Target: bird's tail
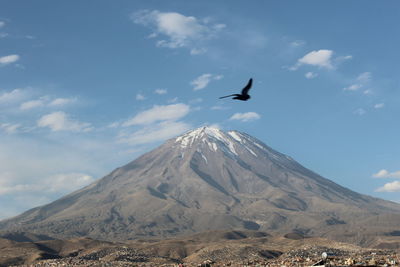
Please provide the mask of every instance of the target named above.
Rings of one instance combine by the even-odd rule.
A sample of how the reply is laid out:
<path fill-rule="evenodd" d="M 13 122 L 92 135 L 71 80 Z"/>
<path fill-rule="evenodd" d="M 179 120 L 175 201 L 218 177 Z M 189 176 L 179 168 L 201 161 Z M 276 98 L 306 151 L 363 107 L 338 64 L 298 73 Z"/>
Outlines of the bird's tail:
<path fill-rule="evenodd" d="M 232 96 L 236 96 L 236 94 L 232 94 L 230 95 L 219 97 L 219 99 L 226 98 Z"/>

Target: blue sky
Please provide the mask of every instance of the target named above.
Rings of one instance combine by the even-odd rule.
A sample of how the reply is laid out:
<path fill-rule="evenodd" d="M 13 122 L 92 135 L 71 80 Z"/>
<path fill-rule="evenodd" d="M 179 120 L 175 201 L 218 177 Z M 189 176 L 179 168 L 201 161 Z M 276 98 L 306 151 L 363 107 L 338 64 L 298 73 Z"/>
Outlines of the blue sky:
<path fill-rule="evenodd" d="M 355 191 L 394 201 L 400 201 L 400 131 L 399 30 L 400 5 L 398 1 L 176 1 L 27 1 L 3 0 L 0 7 L 0 219 L 15 215 L 29 208 L 44 204 L 102 177 L 117 167 L 127 163 L 166 140 L 190 129 L 206 125 L 214 125 L 224 130 L 233 129 L 249 133 L 279 151 L 291 156 L 307 167 L 332 180 Z M 255 78 L 249 102 L 235 102 L 229 99 L 218 100 L 219 96 L 238 92 L 251 77 Z"/>

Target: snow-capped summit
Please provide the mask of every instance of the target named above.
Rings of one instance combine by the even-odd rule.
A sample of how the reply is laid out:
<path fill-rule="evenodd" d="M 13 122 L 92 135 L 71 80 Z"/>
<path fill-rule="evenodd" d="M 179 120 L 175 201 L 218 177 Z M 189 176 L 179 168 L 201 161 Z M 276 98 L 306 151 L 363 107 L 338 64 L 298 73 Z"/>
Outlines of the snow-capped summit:
<path fill-rule="evenodd" d="M 198 152 L 208 149 L 215 152 L 219 149 L 228 156 L 238 156 L 257 157 L 260 155 L 271 159 L 272 160 L 282 163 L 294 162 L 291 157 L 285 155 L 274 150 L 255 138 L 241 132 L 233 130 L 226 132 L 214 127 L 200 127 L 175 138 L 175 145 L 179 146 L 182 150 L 186 150 L 190 151 L 194 146 Z"/>

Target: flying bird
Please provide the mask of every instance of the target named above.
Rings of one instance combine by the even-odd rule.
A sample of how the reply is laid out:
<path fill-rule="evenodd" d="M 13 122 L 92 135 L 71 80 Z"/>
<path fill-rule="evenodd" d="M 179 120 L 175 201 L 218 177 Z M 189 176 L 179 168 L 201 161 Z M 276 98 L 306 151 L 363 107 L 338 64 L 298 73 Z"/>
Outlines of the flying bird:
<path fill-rule="evenodd" d="M 231 99 L 243 100 L 241 101 L 246 101 L 251 98 L 248 92 L 250 89 L 252 85 L 252 79 L 251 77 L 247 84 L 242 90 L 241 94 L 233 94 L 221 97 L 220 98 L 220 99 L 232 96 L 235 96 Z"/>

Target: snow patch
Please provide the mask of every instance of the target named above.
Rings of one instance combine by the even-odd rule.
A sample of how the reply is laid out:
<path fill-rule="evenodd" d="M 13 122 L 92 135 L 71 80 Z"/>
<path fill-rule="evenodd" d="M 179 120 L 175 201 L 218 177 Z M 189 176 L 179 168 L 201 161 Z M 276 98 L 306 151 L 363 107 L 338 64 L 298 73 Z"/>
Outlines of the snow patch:
<path fill-rule="evenodd" d="M 264 150 L 266 150 L 264 146 L 261 145 L 256 142 L 254 142 L 252 143 L 261 149 Z"/>
<path fill-rule="evenodd" d="M 176 138 L 175 141 L 176 142 L 180 142 L 181 147 L 183 148 L 190 147 L 196 139 L 201 137 L 204 133 L 203 132 L 203 128 L 198 128 L 198 129 L 191 131 L 183 135 Z"/>
<path fill-rule="evenodd" d="M 241 143 L 242 141 L 241 137 L 234 131 L 232 131 L 228 132 L 229 135 L 237 141 Z"/>
<path fill-rule="evenodd" d="M 211 143 L 214 151 L 217 151 L 218 147 L 217 147 L 216 143 Z"/>
<path fill-rule="evenodd" d="M 228 138 L 224 134 L 223 132 L 216 128 L 211 128 L 207 127 L 206 129 L 205 127 L 205 133 L 210 136 L 220 141 L 226 145 L 231 153 L 238 155 L 238 154 L 235 149 L 233 142 Z"/>
<path fill-rule="evenodd" d="M 207 158 L 201 153 L 202 158 L 205 160 L 206 164 L 208 164 Z"/>
<path fill-rule="evenodd" d="M 214 150 L 212 151 L 216 152 L 218 148 L 216 144 L 213 142 L 207 142 L 208 145 L 210 150 Z"/>
<path fill-rule="evenodd" d="M 257 157 L 257 154 L 252 150 L 246 146 L 244 147 L 252 154 L 256 157 Z"/>

